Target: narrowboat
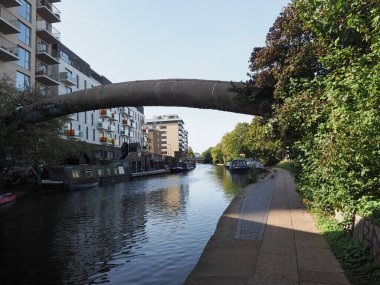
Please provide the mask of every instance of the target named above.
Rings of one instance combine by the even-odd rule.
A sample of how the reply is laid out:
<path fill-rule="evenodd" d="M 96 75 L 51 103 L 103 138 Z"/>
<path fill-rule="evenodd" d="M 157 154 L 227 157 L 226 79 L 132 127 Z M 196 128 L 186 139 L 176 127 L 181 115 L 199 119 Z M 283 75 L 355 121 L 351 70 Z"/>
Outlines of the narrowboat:
<path fill-rule="evenodd" d="M 235 159 L 231 161 L 229 169 L 230 172 L 242 172 L 240 173 L 248 172 L 250 168 L 247 163 L 246 160 L 242 159 Z"/>

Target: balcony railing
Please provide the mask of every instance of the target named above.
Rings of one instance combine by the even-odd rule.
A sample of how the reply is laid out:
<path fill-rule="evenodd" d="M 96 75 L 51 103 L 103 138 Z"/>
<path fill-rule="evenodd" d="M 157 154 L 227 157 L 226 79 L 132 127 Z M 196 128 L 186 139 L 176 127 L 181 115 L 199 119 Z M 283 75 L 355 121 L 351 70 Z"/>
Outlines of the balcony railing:
<path fill-rule="evenodd" d="M 35 77 L 36 81 L 37 81 L 44 84 L 48 86 L 59 85 L 58 78 L 58 73 L 51 69 L 51 68 L 43 66 L 40 66 L 36 68 L 36 75 Z"/>
<path fill-rule="evenodd" d="M 18 54 L 18 49 L 17 45 L 0 36 L 0 60 L 5 62 L 10 61 L 16 61 L 19 59 Z"/>
<path fill-rule="evenodd" d="M 117 121 L 118 119 L 117 120 L 117 115 L 115 113 L 111 113 L 111 115 L 109 119 L 111 120 L 109 121 Z"/>
<path fill-rule="evenodd" d="M 115 132 L 116 131 L 116 127 L 113 125 L 108 125 L 107 132 Z"/>
<path fill-rule="evenodd" d="M 82 131 L 70 130 L 66 130 L 66 133 L 65 134 L 67 138 L 72 139 L 78 139 L 83 137 L 83 133 Z"/>
<path fill-rule="evenodd" d="M 108 130 L 108 126 L 109 126 L 108 124 L 103 122 L 99 122 L 97 125 L 97 129 L 102 130 Z"/>
<path fill-rule="evenodd" d="M 129 135 L 129 131 L 123 130 L 121 131 L 120 132 L 120 136 L 123 136 L 128 137 Z"/>
<path fill-rule="evenodd" d="M 38 43 L 36 49 L 36 57 L 45 63 L 49 65 L 59 64 L 59 60 L 56 57 L 56 53 L 54 52 L 53 51 L 49 45 L 45 43 Z"/>
<path fill-rule="evenodd" d="M 131 127 L 129 123 L 129 120 L 125 119 L 123 120 L 122 121 L 122 125 L 124 126 Z"/>
<path fill-rule="evenodd" d="M 23 5 L 17 0 L 1 0 L 0 2 L 4 7 L 8 8 L 13 7 L 17 7 Z"/>
<path fill-rule="evenodd" d="M 112 117 L 112 113 L 107 109 L 100 109 L 99 112 L 99 116 L 103 118 L 110 118 Z"/>
<path fill-rule="evenodd" d="M 49 1 L 45 0 L 39 0 L 37 3 L 37 13 L 47 21 L 50 23 L 53 23 L 60 22 L 60 14 L 61 12 L 52 4 Z"/>
<path fill-rule="evenodd" d="M 20 31 L 18 27 L 18 22 L 17 17 L 6 9 L 1 6 L 0 7 L 0 31 L 5 34 L 12 34 L 19 33 Z"/>
<path fill-rule="evenodd" d="M 72 86 L 76 85 L 76 84 L 71 73 L 69 72 L 60 72 L 60 81 L 64 83 L 65 85 Z"/>
<path fill-rule="evenodd" d="M 110 144 L 115 145 L 116 142 L 115 139 L 108 138 L 108 137 L 103 136 L 99 138 L 100 143 L 103 144 Z"/>
<path fill-rule="evenodd" d="M 50 44 L 54 44 L 60 41 L 60 32 L 54 28 L 51 24 L 43 20 L 39 20 L 38 22 L 37 20 L 37 28 L 36 32 L 37 36 L 44 40 L 46 42 Z"/>

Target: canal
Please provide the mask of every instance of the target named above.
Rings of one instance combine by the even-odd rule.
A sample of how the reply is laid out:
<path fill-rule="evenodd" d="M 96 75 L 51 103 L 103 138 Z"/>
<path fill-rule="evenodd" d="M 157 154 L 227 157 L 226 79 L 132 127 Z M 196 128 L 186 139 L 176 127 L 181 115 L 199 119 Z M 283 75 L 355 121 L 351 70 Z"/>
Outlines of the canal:
<path fill-rule="evenodd" d="M 221 167 L 208 165 L 197 165 L 196 169 L 188 173 L 146 178 L 108 186 L 76 191 L 42 195 L 38 194 L 30 195 L 5 208 L 0 208 L 0 284 L 6 284 L 181 284 L 193 268 L 209 238 L 213 233 L 220 216 L 233 198 L 248 182 L 248 177 L 243 175 L 232 176 Z"/>

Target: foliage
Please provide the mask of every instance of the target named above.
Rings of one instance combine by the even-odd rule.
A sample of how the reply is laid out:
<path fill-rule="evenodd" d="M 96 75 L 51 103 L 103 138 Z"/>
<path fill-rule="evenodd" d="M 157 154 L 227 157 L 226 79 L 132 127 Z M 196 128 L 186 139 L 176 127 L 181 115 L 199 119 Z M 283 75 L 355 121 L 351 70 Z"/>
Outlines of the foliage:
<path fill-rule="evenodd" d="M 62 128 L 65 122 L 65 118 L 60 118 L 33 124 L 12 120 L 12 114 L 17 108 L 31 104 L 36 101 L 44 97 L 34 90 L 30 90 L 22 91 L 18 90 L 14 87 L 14 83 L 7 78 L 0 78 L 0 108 L 2 111 L 2 118 L 0 121 L 0 156 L 1 164 L 28 164 L 33 165 L 42 158 L 52 163 L 55 159 L 55 153 L 59 150 L 62 145 L 62 140 L 60 136 L 62 132 Z"/>
<path fill-rule="evenodd" d="M 323 214 L 314 209 L 313 213 L 319 228 L 328 242 L 333 252 L 349 276 L 352 281 L 362 284 L 365 282 L 372 284 L 377 284 L 380 280 L 380 271 L 374 263 L 373 258 L 370 254 L 369 250 L 363 246 L 360 242 L 356 240 L 344 230 L 344 228 L 340 225 L 331 217 Z"/>
<path fill-rule="evenodd" d="M 191 147 L 189 147 L 186 154 L 186 157 L 193 158 L 194 157 L 194 153 Z"/>
<path fill-rule="evenodd" d="M 294 161 L 287 160 L 283 160 L 281 161 L 275 165 L 275 167 L 284 169 L 288 171 L 296 177 L 299 175 L 300 171 L 299 167 L 296 165 Z"/>
<path fill-rule="evenodd" d="M 284 9 L 268 33 L 265 47 L 254 49 L 251 56 L 250 79 L 236 87 L 243 103 L 261 104 L 268 112 L 268 116 L 273 118 L 273 133 L 281 139 L 285 147 L 289 147 L 290 158 L 302 169 L 297 185 L 305 198 L 311 201 L 314 206 L 325 211 L 341 210 L 349 216 L 357 212 L 362 212 L 373 215 L 378 204 L 380 193 L 380 44 L 380 6 L 378 0 L 333 0 L 319 1 L 295 0 Z"/>
<path fill-rule="evenodd" d="M 213 162 L 211 154 L 212 148 L 213 147 L 210 147 L 201 154 L 200 157 L 203 158 L 203 163 L 208 164 L 212 163 Z"/>
<path fill-rule="evenodd" d="M 243 154 L 246 157 L 253 158 L 262 162 L 267 165 L 272 165 L 280 160 L 283 155 L 283 150 L 281 141 L 275 138 L 274 132 L 271 123 L 265 121 L 259 118 L 254 118 L 251 123 L 241 123 L 237 124 L 233 131 L 224 135 L 220 143 L 213 148 L 212 153 L 214 163 L 226 161 L 239 157 Z"/>
<path fill-rule="evenodd" d="M 215 164 L 218 163 L 222 163 L 224 162 L 222 148 L 222 144 L 220 143 L 211 149 L 212 162 Z"/>

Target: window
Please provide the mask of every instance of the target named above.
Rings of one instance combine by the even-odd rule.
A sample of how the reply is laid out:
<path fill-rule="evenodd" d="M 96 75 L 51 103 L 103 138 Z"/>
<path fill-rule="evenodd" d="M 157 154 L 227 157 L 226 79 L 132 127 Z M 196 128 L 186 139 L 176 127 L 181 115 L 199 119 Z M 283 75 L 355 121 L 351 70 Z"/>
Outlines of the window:
<path fill-rule="evenodd" d="M 19 15 L 20 15 L 29 22 L 31 22 L 31 5 L 25 0 L 20 0 L 21 6 L 19 6 L 18 11 Z"/>
<path fill-rule="evenodd" d="M 18 48 L 18 52 L 19 60 L 17 61 L 17 65 L 24 68 L 28 70 L 30 70 L 30 52 L 26 50 L 19 46 Z"/>
<path fill-rule="evenodd" d="M 95 141 L 95 129 L 93 129 L 93 141 Z"/>
<path fill-rule="evenodd" d="M 23 90 L 27 89 L 30 85 L 30 77 L 22 73 L 17 71 L 16 74 L 16 87 L 21 90 Z"/>
<path fill-rule="evenodd" d="M 84 115 L 84 123 L 87 124 L 87 113 L 85 110 Z"/>
<path fill-rule="evenodd" d="M 88 81 L 84 80 L 84 89 L 87 89 L 87 82 Z"/>
<path fill-rule="evenodd" d="M 72 92 L 72 88 L 65 86 L 65 94 L 70 93 Z"/>
<path fill-rule="evenodd" d="M 160 126 L 160 129 L 166 129 L 168 127 L 164 126 Z"/>
<path fill-rule="evenodd" d="M 77 83 L 76 83 L 78 90 L 79 88 L 79 75 L 76 75 L 76 79 Z"/>
<path fill-rule="evenodd" d="M 86 140 L 90 139 L 89 138 L 89 130 L 87 126 L 86 127 Z"/>
<path fill-rule="evenodd" d="M 91 113 L 91 126 L 95 125 L 94 124 L 94 115 L 95 114 Z"/>
<path fill-rule="evenodd" d="M 81 125 L 79 123 L 78 128 L 78 130 L 81 131 Z"/>
<path fill-rule="evenodd" d="M 66 62 L 67 63 L 71 65 L 72 65 L 72 63 L 69 57 L 69 56 L 65 51 L 61 50 L 60 51 L 60 58 Z"/>
<path fill-rule="evenodd" d="M 161 136 L 161 139 L 167 139 L 167 136 Z"/>
<path fill-rule="evenodd" d="M 79 121 L 79 113 L 76 113 L 76 120 Z"/>
<path fill-rule="evenodd" d="M 29 46 L 31 45 L 31 42 L 30 37 L 31 31 L 29 27 L 24 24 L 20 21 L 19 22 L 19 27 L 20 33 L 18 35 L 18 40 L 19 40 Z"/>

